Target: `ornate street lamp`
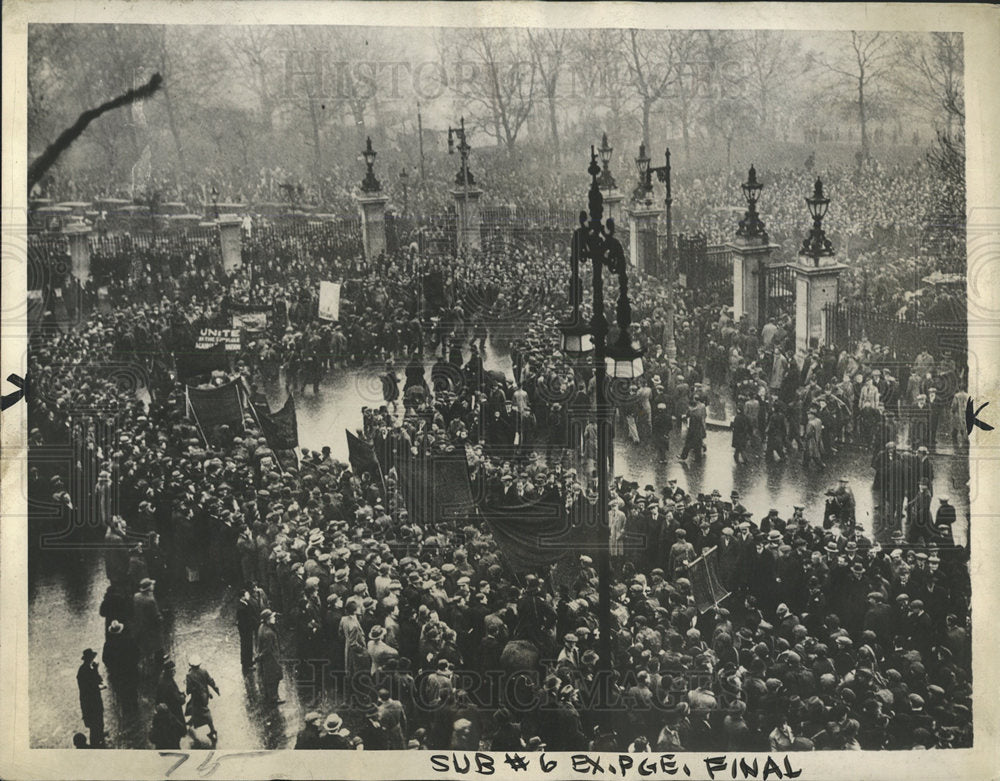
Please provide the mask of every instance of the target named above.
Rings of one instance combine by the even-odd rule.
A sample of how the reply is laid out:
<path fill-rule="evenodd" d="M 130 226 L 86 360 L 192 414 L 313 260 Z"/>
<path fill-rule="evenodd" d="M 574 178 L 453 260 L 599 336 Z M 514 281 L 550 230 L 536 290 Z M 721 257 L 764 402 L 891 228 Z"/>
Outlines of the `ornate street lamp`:
<path fill-rule="evenodd" d="M 636 167 L 638 175 L 638 183 L 633 193 L 633 199 L 637 201 L 642 201 L 646 200 L 652 188 L 650 174 L 650 159 L 646 154 L 646 148 L 644 143 L 640 143 L 639 155 L 635 160 Z"/>
<path fill-rule="evenodd" d="M 613 151 L 613 147 L 609 146 L 607 134 L 605 131 L 602 136 L 602 141 L 601 146 L 598 150 L 602 166 L 602 172 L 599 178 L 600 187 L 609 192 L 617 186 L 614 178 L 610 172 L 609 165 Z"/>
<path fill-rule="evenodd" d="M 756 207 L 764 184 L 758 182 L 755 168 L 752 164 L 748 172 L 747 181 L 742 184 L 741 188 L 748 207 L 743 218 L 738 225 L 737 236 L 750 239 L 760 237 L 767 243 L 768 237 L 764 224 L 760 219 Z"/>
<path fill-rule="evenodd" d="M 598 710 L 608 716 L 611 703 L 612 648 L 611 627 L 611 581 L 609 513 L 613 444 L 611 433 L 612 416 L 608 398 L 609 378 L 637 377 L 642 373 L 642 354 L 632 346 L 630 337 L 631 311 L 627 287 L 627 260 L 621 244 L 615 236 L 614 220 L 603 221 L 603 198 L 598 177 L 603 172 L 593 145 L 588 170 L 592 180 L 588 196 L 590 220 L 581 212 L 580 225 L 573 237 L 574 276 L 571 280 L 575 322 L 563 328 L 564 346 L 574 334 L 583 334 L 579 320 L 577 277 L 579 260 L 588 259 L 592 262 L 593 308 L 587 335 L 592 340 L 595 380 L 597 436 L 597 465 L 599 536 L 597 555 L 599 586 L 598 619 L 599 623 L 598 654 Z M 610 350 L 606 343 L 609 327 L 605 311 L 602 271 L 606 268 L 618 274 L 619 294 L 616 311 L 620 335 Z"/>
<path fill-rule="evenodd" d="M 461 167 L 456 177 L 456 183 L 465 187 L 475 184 L 475 180 L 469 168 L 468 162 L 471 148 L 467 141 L 467 136 L 463 117 L 461 117 L 459 128 L 448 127 L 448 146 L 449 154 L 453 154 L 456 149 L 455 138 L 458 139 L 457 149 L 460 154 L 461 162 Z"/>
<path fill-rule="evenodd" d="M 219 219 L 219 209 L 218 205 L 219 197 L 219 193 L 215 185 L 213 185 L 211 192 L 213 212 L 214 219 Z"/>
<path fill-rule="evenodd" d="M 371 193 L 381 192 L 381 184 L 374 174 L 373 167 L 377 154 L 373 149 L 370 137 L 367 137 L 366 148 L 363 152 L 364 159 L 367 166 L 367 172 L 361 186 L 362 192 Z"/>
<path fill-rule="evenodd" d="M 813 226 L 808 237 L 804 240 L 799 253 L 800 256 L 812 258 L 815 266 L 819 266 L 820 258 L 834 255 L 835 251 L 831 242 L 827 238 L 823 229 L 822 222 L 828 210 L 830 199 L 824 196 L 822 180 L 817 178 L 814 187 L 813 196 L 805 199 L 810 213 L 813 219 Z"/>

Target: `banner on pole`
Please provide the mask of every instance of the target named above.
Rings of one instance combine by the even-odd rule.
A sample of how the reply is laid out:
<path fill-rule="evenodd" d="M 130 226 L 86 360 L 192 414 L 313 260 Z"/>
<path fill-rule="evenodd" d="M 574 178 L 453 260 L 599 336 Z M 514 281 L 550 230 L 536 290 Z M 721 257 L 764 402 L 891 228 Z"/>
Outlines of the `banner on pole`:
<path fill-rule="evenodd" d="M 226 352 L 238 352 L 241 348 L 241 337 L 239 328 L 205 328 L 200 331 L 195 345 L 197 349 L 209 349 L 220 343 L 224 344 Z"/>
<path fill-rule="evenodd" d="M 224 385 L 210 389 L 202 389 L 186 386 L 186 393 L 189 405 L 197 423 L 206 432 L 219 425 L 226 424 L 243 431 L 243 411 L 241 395 L 237 382 L 233 381 Z"/>
<path fill-rule="evenodd" d="M 335 321 L 339 320 L 340 297 L 341 283 L 337 283 L 325 281 L 320 281 L 319 308 L 319 318 L 324 320 Z"/>
<path fill-rule="evenodd" d="M 356 475 L 360 476 L 367 472 L 375 479 L 377 479 L 384 492 L 384 481 L 382 469 L 372 446 L 345 429 L 349 452 L 349 462 Z"/>
<path fill-rule="evenodd" d="M 691 582 L 693 597 L 697 608 L 701 614 L 716 606 L 729 595 L 729 591 L 722 585 L 717 573 L 717 548 L 712 548 L 704 554 L 688 564 L 686 575 Z"/>
<path fill-rule="evenodd" d="M 293 396 L 289 395 L 284 405 L 279 411 L 273 413 L 256 405 L 257 417 L 269 446 L 275 451 L 295 449 L 298 445 L 297 418 Z"/>
<path fill-rule="evenodd" d="M 229 369 L 229 363 L 224 344 L 220 343 L 208 349 L 197 349 L 175 353 L 177 377 L 184 383 L 196 377 L 208 375 L 217 370 L 224 371 Z"/>

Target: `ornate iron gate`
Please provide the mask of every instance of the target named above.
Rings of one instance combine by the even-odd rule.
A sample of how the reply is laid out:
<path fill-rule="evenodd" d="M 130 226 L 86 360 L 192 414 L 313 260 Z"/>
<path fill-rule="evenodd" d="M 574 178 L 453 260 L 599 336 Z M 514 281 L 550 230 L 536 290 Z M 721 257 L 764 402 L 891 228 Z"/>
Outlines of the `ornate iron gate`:
<path fill-rule="evenodd" d="M 796 277 L 794 268 L 789 264 L 776 264 L 763 267 L 759 277 L 759 309 L 761 321 L 761 325 L 772 317 L 778 319 L 787 314 L 793 323 L 795 318 L 795 305 Z"/>

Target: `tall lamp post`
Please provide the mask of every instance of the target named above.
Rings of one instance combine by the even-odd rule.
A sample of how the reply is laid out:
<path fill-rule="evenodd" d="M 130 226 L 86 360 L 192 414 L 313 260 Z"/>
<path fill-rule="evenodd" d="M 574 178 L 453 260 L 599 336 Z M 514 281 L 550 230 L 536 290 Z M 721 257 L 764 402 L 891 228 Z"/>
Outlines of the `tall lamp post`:
<path fill-rule="evenodd" d="M 672 248 L 672 231 L 671 210 L 672 206 L 671 155 L 668 147 L 665 152 L 665 165 L 657 167 L 651 167 L 645 155 L 644 144 L 640 148 L 640 158 L 636 158 L 637 167 L 646 178 L 644 189 L 647 195 L 652 191 L 652 177 L 654 173 L 660 182 L 665 184 L 666 245 L 664 255 L 664 274 L 668 292 L 665 313 L 665 334 L 666 340 L 665 349 L 668 359 L 672 360 L 676 358 L 676 346 L 674 332 L 675 309 L 674 304 L 674 292 L 676 281 L 675 269 Z"/>
<path fill-rule="evenodd" d="M 614 220 L 603 221 L 603 198 L 598 177 L 603 172 L 593 145 L 588 173 L 592 176 L 588 198 L 590 223 L 581 212 L 581 223 L 574 235 L 572 279 L 573 320 L 563 326 L 563 350 L 572 358 L 579 359 L 593 351 L 596 391 L 598 502 L 599 535 L 597 554 L 599 584 L 598 703 L 606 715 L 611 701 L 612 650 L 611 629 L 611 575 L 609 515 L 613 442 L 607 385 L 610 378 L 631 379 L 642 375 L 642 352 L 632 346 L 630 334 L 631 310 L 627 287 L 627 260 L 622 246 L 615 236 Z M 593 310 L 588 330 L 582 329 L 576 290 L 579 260 L 591 260 L 592 268 Z M 619 333 L 614 345 L 607 346 L 609 327 L 605 311 L 603 272 L 605 268 L 618 275 L 619 291 L 616 312 Z"/>
<path fill-rule="evenodd" d="M 467 141 L 467 136 L 463 115 L 460 119 L 460 126 L 456 128 L 449 126 L 448 131 L 448 146 L 449 154 L 453 154 L 457 147 L 461 160 L 461 167 L 455 179 L 456 183 L 463 188 L 463 207 L 461 211 L 461 234 L 464 243 L 467 229 L 469 186 L 475 184 L 475 180 L 469 168 L 469 155 L 471 148 Z M 457 146 L 454 139 L 458 140 Z"/>

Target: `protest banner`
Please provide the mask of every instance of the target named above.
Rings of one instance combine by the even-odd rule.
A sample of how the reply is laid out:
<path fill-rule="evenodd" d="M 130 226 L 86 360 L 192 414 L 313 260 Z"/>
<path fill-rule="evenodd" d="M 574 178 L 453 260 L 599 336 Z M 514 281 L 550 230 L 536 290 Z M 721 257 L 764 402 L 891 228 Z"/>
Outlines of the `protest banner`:
<path fill-rule="evenodd" d="M 239 328 L 205 328 L 200 331 L 195 345 L 197 349 L 209 349 L 220 343 L 224 343 L 226 352 L 238 352 L 241 348 L 241 335 Z"/>
<path fill-rule="evenodd" d="M 215 388 L 205 389 L 186 386 L 185 391 L 188 407 L 204 436 L 204 432 L 217 425 L 228 424 L 234 428 L 243 429 L 243 413 L 242 396 L 237 382 L 233 381 Z"/>
<path fill-rule="evenodd" d="M 339 321 L 340 298 L 341 284 L 327 281 L 320 281 L 319 310 L 318 315 L 320 319 L 331 321 Z"/>

